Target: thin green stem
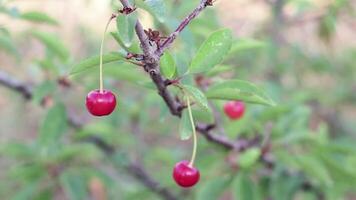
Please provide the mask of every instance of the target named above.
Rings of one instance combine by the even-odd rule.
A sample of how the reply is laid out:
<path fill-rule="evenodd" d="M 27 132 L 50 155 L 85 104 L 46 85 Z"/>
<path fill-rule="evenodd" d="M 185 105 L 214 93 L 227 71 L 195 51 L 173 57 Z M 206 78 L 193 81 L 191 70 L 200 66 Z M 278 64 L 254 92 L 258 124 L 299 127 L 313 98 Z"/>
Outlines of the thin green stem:
<path fill-rule="evenodd" d="M 195 127 L 195 123 L 194 122 L 192 113 L 191 108 L 189 96 L 187 96 L 187 106 L 190 120 L 192 128 L 193 134 L 193 151 L 192 156 L 190 161 L 189 166 L 193 167 L 196 155 L 197 147 L 197 136 Z"/>
<path fill-rule="evenodd" d="M 102 93 L 104 88 L 103 83 L 103 49 L 105 38 L 106 33 L 111 21 L 117 16 L 114 13 L 110 18 L 107 23 L 102 37 L 100 49 L 100 63 L 99 68 L 100 72 L 99 76 L 100 86 L 100 93 Z"/>

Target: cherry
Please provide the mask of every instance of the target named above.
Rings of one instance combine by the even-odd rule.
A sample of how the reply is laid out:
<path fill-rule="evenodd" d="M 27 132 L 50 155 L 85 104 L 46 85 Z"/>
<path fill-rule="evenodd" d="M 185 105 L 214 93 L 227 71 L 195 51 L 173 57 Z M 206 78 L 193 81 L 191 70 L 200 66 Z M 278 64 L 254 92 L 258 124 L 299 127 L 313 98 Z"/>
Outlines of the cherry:
<path fill-rule="evenodd" d="M 90 92 L 89 92 L 86 98 L 86 105 L 87 109 L 92 115 L 97 116 L 103 116 L 108 115 L 112 113 L 116 106 L 116 98 L 114 94 L 110 91 L 108 90 L 103 90 L 101 93 L 100 90 L 94 90 Z"/>
<path fill-rule="evenodd" d="M 176 164 L 173 171 L 173 177 L 175 181 L 179 186 L 187 188 L 188 187 L 194 186 L 199 180 L 200 178 L 200 174 L 198 169 L 194 167 L 189 165 L 189 162 L 184 160 L 185 161 L 181 161 Z"/>
<path fill-rule="evenodd" d="M 240 118 L 244 115 L 245 109 L 245 104 L 241 101 L 228 101 L 224 106 L 224 111 L 225 113 L 230 119 L 235 120 Z"/>

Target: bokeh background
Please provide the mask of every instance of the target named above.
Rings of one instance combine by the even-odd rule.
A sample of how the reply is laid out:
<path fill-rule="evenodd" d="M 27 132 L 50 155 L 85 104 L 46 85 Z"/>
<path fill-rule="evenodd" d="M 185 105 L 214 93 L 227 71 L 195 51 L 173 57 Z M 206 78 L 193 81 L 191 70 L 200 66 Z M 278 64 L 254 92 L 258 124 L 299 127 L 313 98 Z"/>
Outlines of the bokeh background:
<path fill-rule="evenodd" d="M 85 108 L 84 101 L 87 92 L 98 87 L 97 67 L 75 75 L 68 75 L 75 64 L 88 57 L 98 55 L 101 37 L 107 19 L 120 5 L 117 1 L 97 0 L 0 0 L 0 70 L 2 77 L 16 79 L 34 92 L 32 99 L 23 98 L 21 94 L 0 84 L 0 140 L 1 150 L 0 199 L 157 199 L 162 198 L 127 171 L 127 160 L 132 160 L 147 171 L 159 184 L 171 191 L 180 199 L 237 199 L 241 200 L 262 199 L 282 200 L 293 199 L 355 199 L 356 175 L 356 148 L 354 144 L 356 135 L 356 22 L 356 1 L 348 0 L 218 0 L 193 22 L 176 44 L 171 49 L 178 67 L 184 70 L 200 44 L 214 31 L 226 26 L 232 30 L 236 39 L 230 52 L 221 66 L 222 70 L 203 76 L 207 84 L 215 80 L 236 78 L 252 82 L 262 87 L 278 103 L 274 108 L 248 104 L 246 114 L 242 120 L 230 121 L 222 113 L 223 101 L 212 101 L 219 115 L 220 127 L 229 139 L 263 137 L 268 128 L 271 133 L 271 149 L 268 155 L 275 167 L 271 168 L 258 161 L 244 170 L 238 167 L 241 153 L 228 152 L 200 136 L 197 165 L 202 173 L 201 183 L 194 189 L 181 191 L 171 179 L 171 169 L 176 161 L 190 158 L 191 142 L 179 141 L 179 119 L 169 115 L 157 92 L 144 86 L 149 80 L 143 70 L 119 62 L 106 65 L 105 85 L 118 94 L 118 108 L 112 116 L 103 119 L 90 117 Z M 139 8 L 139 16 L 146 28 L 153 27 L 166 35 L 197 5 L 199 1 L 165 0 L 164 24 L 147 12 Z M 79 130 L 66 123 L 49 127 L 49 129 L 63 129 L 60 138 L 56 143 L 47 144 L 44 151 L 38 144 L 47 119 L 53 120 L 47 110 L 54 108 L 64 111 L 84 125 Z M 114 163 L 94 146 L 83 142 L 83 138 L 89 136 L 100 137 L 118 149 Z M 113 38 L 107 33 L 105 51 L 122 51 Z M 29 17 L 24 14 L 35 11 L 45 13 L 47 17 Z M 211 121 L 196 113 L 198 120 Z M 117 31 L 113 22 L 108 31 Z"/>

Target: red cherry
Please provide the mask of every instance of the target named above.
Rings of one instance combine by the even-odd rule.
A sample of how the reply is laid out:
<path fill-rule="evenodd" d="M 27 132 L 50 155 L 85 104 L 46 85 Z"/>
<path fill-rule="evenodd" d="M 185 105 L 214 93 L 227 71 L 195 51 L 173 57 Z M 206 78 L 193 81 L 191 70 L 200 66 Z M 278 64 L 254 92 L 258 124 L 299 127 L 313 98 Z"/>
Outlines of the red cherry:
<path fill-rule="evenodd" d="M 86 105 L 87 109 L 92 115 L 97 116 L 103 116 L 108 115 L 112 113 L 116 106 L 116 98 L 114 94 L 110 91 L 108 90 L 103 90 L 101 93 L 100 90 L 94 90 L 90 92 L 89 92 L 86 98 Z"/>
<path fill-rule="evenodd" d="M 224 111 L 225 113 L 230 119 L 235 120 L 240 118 L 244 115 L 245 109 L 245 104 L 241 101 L 228 101 L 224 106 Z"/>
<path fill-rule="evenodd" d="M 173 171 L 173 177 L 175 181 L 179 186 L 187 188 L 188 187 L 194 186 L 199 180 L 200 178 L 200 174 L 198 169 L 191 166 L 189 166 L 189 162 L 187 161 L 181 161 L 176 164 Z"/>

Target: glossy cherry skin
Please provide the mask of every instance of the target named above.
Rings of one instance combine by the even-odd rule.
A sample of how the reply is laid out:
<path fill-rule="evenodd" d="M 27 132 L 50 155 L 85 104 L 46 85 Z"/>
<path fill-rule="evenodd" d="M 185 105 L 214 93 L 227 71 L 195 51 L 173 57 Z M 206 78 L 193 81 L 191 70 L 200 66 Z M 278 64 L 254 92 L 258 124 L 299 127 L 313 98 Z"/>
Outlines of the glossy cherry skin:
<path fill-rule="evenodd" d="M 176 183 L 180 186 L 186 188 L 194 186 L 199 180 L 200 178 L 200 174 L 198 169 L 194 167 L 190 166 L 188 161 L 179 161 L 175 166 L 173 172 L 173 177 Z"/>
<path fill-rule="evenodd" d="M 103 90 L 101 93 L 100 90 L 94 90 L 90 92 L 89 92 L 86 98 L 86 105 L 87 109 L 92 115 L 97 116 L 105 116 L 111 114 L 114 110 L 116 106 L 116 98 L 114 94 L 112 92 L 108 90 Z"/>
<path fill-rule="evenodd" d="M 245 104 L 241 101 L 228 101 L 224 106 L 224 111 L 225 113 L 230 119 L 235 120 L 239 119 L 240 118 L 244 115 L 245 109 Z"/>

